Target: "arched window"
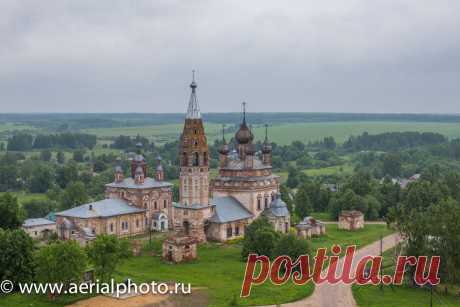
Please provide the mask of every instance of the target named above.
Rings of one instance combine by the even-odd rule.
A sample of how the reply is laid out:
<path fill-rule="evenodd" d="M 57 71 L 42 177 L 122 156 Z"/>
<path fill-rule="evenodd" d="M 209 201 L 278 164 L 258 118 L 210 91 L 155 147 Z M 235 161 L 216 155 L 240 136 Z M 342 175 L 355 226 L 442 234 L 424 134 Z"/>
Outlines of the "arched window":
<path fill-rule="evenodd" d="M 164 208 L 167 208 L 167 204 L 168 202 L 165 198 L 164 203 Z"/>
<path fill-rule="evenodd" d="M 182 157 L 182 165 L 188 165 L 188 160 L 187 153 L 185 152 L 183 152 Z"/>
<path fill-rule="evenodd" d="M 154 208 L 157 209 L 158 209 L 157 201 L 155 201 L 154 204 Z"/>
<path fill-rule="evenodd" d="M 208 163 L 208 157 L 207 152 L 204 152 L 203 157 L 203 161 L 204 165 L 207 165 Z"/>
<path fill-rule="evenodd" d="M 268 207 L 268 206 L 269 200 L 268 202 L 269 198 L 267 197 L 265 197 L 264 202 L 264 208 L 267 209 Z"/>
<path fill-rule="evenodd" d="M 261 198 L 258 198 L 257 201 L 257 209 L 260 210 L 261 210 Z"/>
<path fill-rule="evenodd" d="M 194 156 L 193 162 L 193 166 L 198 166 L 199 164 L 199 155 L 196 151 L 193 155 L 194 155 L 193 158 Z"/>

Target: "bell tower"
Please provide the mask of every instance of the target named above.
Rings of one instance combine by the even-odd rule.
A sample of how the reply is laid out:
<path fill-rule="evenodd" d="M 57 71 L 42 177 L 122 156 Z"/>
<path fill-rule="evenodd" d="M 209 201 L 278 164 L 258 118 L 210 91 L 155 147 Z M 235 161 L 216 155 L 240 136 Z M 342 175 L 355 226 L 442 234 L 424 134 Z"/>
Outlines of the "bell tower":
<path fill-rule="evenodd" d="M 180 140 L 180 203 L 185 206 L 198 205 L 209 205 L 209 154 L 207 142 L 202 119 L 198 104 L 196 93 L 197 83 L 195 82 L 194 71 L 193 72 L 193 79 L 190 85 L 191 93 L 183 130 Z"/>

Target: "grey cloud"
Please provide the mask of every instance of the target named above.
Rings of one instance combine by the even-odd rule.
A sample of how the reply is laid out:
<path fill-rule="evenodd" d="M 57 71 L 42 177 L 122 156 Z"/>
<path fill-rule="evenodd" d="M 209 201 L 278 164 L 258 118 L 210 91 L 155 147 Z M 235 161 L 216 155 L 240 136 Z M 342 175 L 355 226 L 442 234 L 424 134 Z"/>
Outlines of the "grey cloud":
<path fill-rule="evenodd" d="M 200 104 L 204 112 L 239 111 L 241 100 L 248 100 L 250 111 L 416 112 L 459 113 L 460 90 L 457 85 L 460 75 L 459 1 L 386 0 L 314 1 L 204 1 L 170 1 L 162 0 L 110 1 L 106 0 L 90 1 L 21 1 L 7 0 L 0 2 L 0 96 L 1 112 L 128 112 L 183 112 L 186 106 L 191 69 L 198 68 Z"/>

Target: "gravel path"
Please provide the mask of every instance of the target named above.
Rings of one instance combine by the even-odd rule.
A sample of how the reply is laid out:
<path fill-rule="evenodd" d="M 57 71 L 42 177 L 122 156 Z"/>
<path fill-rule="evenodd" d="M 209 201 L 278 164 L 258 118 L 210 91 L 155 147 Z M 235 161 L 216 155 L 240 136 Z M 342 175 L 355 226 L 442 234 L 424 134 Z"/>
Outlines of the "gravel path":
<path fill-rule="evenodd" d="M 345 307 L 356 307 L 357 305 L 352 294 L 351 285 L 338 284 L 334 285 L 323 283 L 323 284 L 316 286 L 312 295 L 304 299 L 294 302 L 281 305 L 287 307 L 338 307 L 336 306 Z M 380 240 L 379 240 L 358 250 L 354 259 L 358 260 L 362 257 L 368 255 L 380 255 Z M 393 234 L 383 238 L 383 251 L 384 251 L 393 247 L 401 240 L 398 234 Z M 339 269 L 342 265 L 344 258 L 340 258 Z M 352 272 L 353 272 L 357 264 L 354 260 Z"/>

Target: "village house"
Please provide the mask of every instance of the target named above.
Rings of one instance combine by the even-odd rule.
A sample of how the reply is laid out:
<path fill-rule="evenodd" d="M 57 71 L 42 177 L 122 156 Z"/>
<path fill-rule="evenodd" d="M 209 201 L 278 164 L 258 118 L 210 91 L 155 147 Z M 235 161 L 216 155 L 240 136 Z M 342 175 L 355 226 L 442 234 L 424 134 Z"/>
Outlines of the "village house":
<path fill-rule="evenodd" d="M 351 231 L 360 229 L 364 228 L 364 216 L 362 212 L 354 210 L 350 211 L 341 211 L 339 215 L 338 228 L 340 229 L 351 230 Z"/>
<path fill-rule="evenodd" d="M 34 239 L 44 239 L 49 238 L 49 236 L 56 233 L 56 224 L 55 222 L 45 218 L 33 218 L 29 219 L 26 219 L 22 225 L 22 229 Z"/>

